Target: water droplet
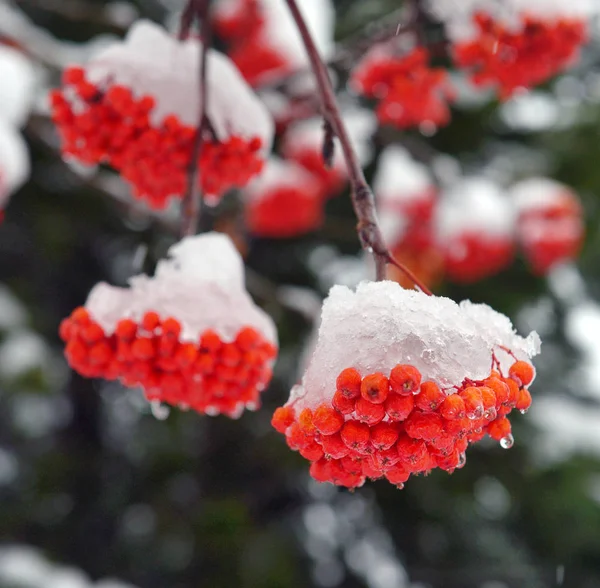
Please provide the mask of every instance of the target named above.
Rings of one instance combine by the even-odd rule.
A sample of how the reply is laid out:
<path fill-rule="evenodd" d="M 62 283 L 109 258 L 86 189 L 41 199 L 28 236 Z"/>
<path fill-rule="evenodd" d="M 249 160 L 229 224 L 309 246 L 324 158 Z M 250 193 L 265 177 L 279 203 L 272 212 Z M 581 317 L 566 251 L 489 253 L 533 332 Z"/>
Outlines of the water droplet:
<path fill-rule="evenodd" d="M 402 483 L 398 483 L 397 485 L 396 483 L 396 488 L 400 490 L 402 490 L 404 488 L 404 484 Z"/>
<path fill-rule="evenodd" d="M 163 404 L 159 400 L 151 401 L 150 406 L 151 412 L 156 419 L 162 421 L 166 420 L 170 413 L 169 407 Z"/>
<path fill-rule="evenodd" d="M 491 407 L 491 408 L 487 410 L 484 414 L 484 418 L 488 420 L 492 420 L 496 418 L 497 414 L 495 407 Z"/>
<path fill-rule="evenodd" d="M 190 409 L 190 405 L 186 403 L 179 403 L 178 408 L 183 411 L 189 411 Z"/>
<path fill-rule="evenodd" d="M 464 467 L 466 463 L 466 454 L 465 452 L 461 452 L 459 456 L 459 461 L 456 467 L 458 469 L 460 469 Z"/>
<path fill-rule="evenodd" d="M 205 413 L 209 416 L 217 416 L 219 413 L 219 411 L 217 407 L 213 406 L 207 406 L 205 410 Z"/>
<path fill-rule="evenodd" d="M 528 409 L 521 409 L 520 412 L 521 414 L 525 415 L 528 411 Z"/>
<path fill-rule="evenodd" d="M 481 419 L 484 415 L 484 410 L 482 405 L 472 412 L 468 413 L 467 412 L 467 417 L 471 420 Z"/>
<path fill-rule="evenodd" d="M 508 435 L 504 437 L 500 440 L 500 444 L 502 448 L 506 449 L 510 449 L 514 444 L 514 438 L 512 434 L 508 434 Z"/>

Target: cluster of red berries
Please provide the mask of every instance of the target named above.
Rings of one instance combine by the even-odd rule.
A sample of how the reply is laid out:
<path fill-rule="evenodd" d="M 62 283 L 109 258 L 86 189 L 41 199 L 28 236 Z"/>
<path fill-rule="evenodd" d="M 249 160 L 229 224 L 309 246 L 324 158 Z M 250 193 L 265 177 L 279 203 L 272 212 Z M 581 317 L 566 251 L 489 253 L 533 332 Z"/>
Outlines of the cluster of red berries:
<path fill-rule="evenodd" d="M 450 120 L 448 101 L 453 99 L 454 93 L 449 83 L 447 72 L 440 68 L 432 68 L 429 64 L 430 58 L 427 49 L 418 46 L 408 54 L 401 57 L 375 52 L 368 54 L 352 73 L 351 83 L 361 95 L 380 101 L 375 111 L 381 123 L 403 128 L 418 126 L 425 122 L 437 127 L 446 125 Z"/>
<path fill-rule="evenodd" d="M 320 186 L 313 181 L 303 185 L 274 187 L 257 199 L 248 201 L 245 206 L 245 220 L 248 231 L 257 236 L 271 238 L 288 238 L 302 235 L 317 229 L 323 224 L 324 214 Z"/>
<path fill-rule="evenodd" d="M 334 162 L 331 167 L 327 167 L 324 163 L 322 149 L 316 148 L 309 145 L 296 144 L 292 141 L 283 143 L 282 153 L 285 158 L 296 162 L 313 175 L 318 181 L 321 187 L 323 198 L 331 197 L 339 194 L 346 184 L 347 174 L 343 166 L 338 165 Z"/>
<path fill-rule="evenodd" d="M 477 229 L 471 232 L 466 231 L 452 240 L 452 242 L 445 247 L 444 268 L 447 275 L 453 282 L 466 284 L 473 283 L 485 278 L 495 275 L 508 267 L 515 257 L 515 244 L 511 235 L 491 236 Z"/>
<path fill-rule="evenodd" d="M 256 87 L 274 75 L 279 76 L 286 75 L 291 72 L 291 66 L 287 59 L 268 42 L 268 37 L 265 33 L 266 20 L 260 0 L 238 0 L 234 7 L 216 11 L 215 18 L 216 30 L 220 36 L 230 44 L 228 54 L 245 79 L 251 86 Z"/>
<path fill-rule="evenodd" d="M 412 474 L 427 473 L 436 467 L 451 472 L 465 464 L 465 452 L 469 444 L 480 440 L 487 434 L 506 448 L 512 446 L 511 425 L 506 416 L 515 408 L 526 412 L 532 401 L 527 387 L 534 379 L 534 368 L 526 361 L 514 361 L 506 378 L 494 370 L 483 382 L 466 381 L 455 392 L 448 394 L 432 381 L 422 381 L 422 374 L 411 365 L 396 365 L 387 376 L 379 372 L 363 376 L 354 368 L 344 369 L 337 378 L 335 392 L 330 403 L 322 403 L 313 410 L 305 408 L 297 414 L 293 404 L 276 409 L 272 421 L 275 429 L 286 436 L 287 445 L 311 462 L 310 474 L 316 480 L 352 488 L 361 486 L 367 478 L 378 479 L 383 477 L 400 488 Z"/>
<path fill-rule="evenodd" d="M 260 0 L 238 0 L 237 4 L 230 4 L 223 10 L 217 10 L 214 15 L 213 23 L 214 29 L 217 35 L 224 40 L 233 41 L 251 35 L 261 28 L 264 23 L 264 16 L 261 7 Z"/>
<path fill-rule="evenodd" d="M 574 193 L 565 189 L 553 203 L 548 203 L 544 206 L 533 207 L 522 211 L 518 220 L 517 235 L 526 258 L 529 263 L 534 274 L 539 275 L 544 275 L 557 265 L 568 260 L 575 259 L 582 248 L 585 234 L 583 223 L 583 213 L 581 204 Z"/>
<path fill-rule="evenodd" d="M 86 80 L 84 68 L 72 67 L 64 71 L 63 80 L 65 88 L 51 92 L 52 117 L 58 128 L 63 141 L 63 153 L 87 164 L 107 163 L 116 170 L 132 185 L 134 197 L 145 200 L 153 209 L 164 209 L 171 197 L 182 198 L 186 191 L 187 173 L 192 157 L 196 128 L 184 125 L 175 115 L 168 116 L 157 126 L 150 121 L 155 102 L 151 96 L 135 97 L 129 88 L 117 85 L 102 89 Z M 205 195 L 217 197 L 232 187 L 243 186 L 262 170 L 264 163 L 260 150 L 263 142 L 257 137 L 247 139 L 235 135 L 223 140 L 205 138 L 198 159 L 199 185 Z"/>
<path fill-rule="evenodd" d="M 577 56 L 580 48 L 587 38 L 586 23 L 582 20 L 566 18 L 550 21 L 530 16 L 523 17 L 522 28 L 517 32 L 509 27 L 498 22 L 485 13 L 478 13 L 473 17 L 479 33 L 473 40 L 457 43 L 454 47 L 455 61 L 459 67 L 473 69 L 472 80 L 477 85 L 497 85 L 501 99 L 507 99 L 519 88 L 531 88 L 546 81 L 570 65 Z"/>
<path fill-rule="evenodd" d="M 221 413 L 236 418 L 245 407 L 254 410 L 260 406 L 260 393 L 271 379 L 271 366 L 277 350 L 252 327 L 241 328 L 233 341 L 226 342 L 214 331 L 206 329 L 195 342 L 179 340 L 182 328 L 178 320 L 170 317 L 162 319 L 156 312 L 147 312 L 138 323 L 130 319 L 119 320 L 113 334 L 107 334 L 84 307 L 79 307 L 60 325 L 60 335 L 66 344 L 65 354 L 71 367 L 85 377 L 99 377 L 109 380 L 119 379 L 126 387 L 142 387 L 148 401 L 158 401 L 212 415 Z"/>

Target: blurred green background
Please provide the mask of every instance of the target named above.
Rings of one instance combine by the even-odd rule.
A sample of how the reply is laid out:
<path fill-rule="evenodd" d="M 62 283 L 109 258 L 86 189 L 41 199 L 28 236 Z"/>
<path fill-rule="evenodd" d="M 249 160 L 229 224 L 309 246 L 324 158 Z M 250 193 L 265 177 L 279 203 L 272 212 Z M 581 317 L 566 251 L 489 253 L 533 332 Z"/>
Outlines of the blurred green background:
<path fill-rule="evenodd" d="M 350 202 L 344 196 L 330 202 L 327 223 L 319 233 L 288 241 L 250 240 L 248 289 L 278 323 L 282 351 L 261 412 L 247 413 L 238 421 L 173 411 L 165 422 L 154 419 L 140 392 L 123 390 L 118 384 L 86 380 L 68 371 L 57 334 L 59 321 L 84 301 L 90 288 L 101 279 L 121 285 L 142 266 L 147 272 L 175 239 L 172 217 L 158 219 L 125 202 L 105 196 L 114 187 L 76 173 L 62 164 L 52 128 L 43 112 L 34 112 L 24 131 L 34 164 L 30 182 L 13 197 L 0 230 L 0 486 L 0 570 L 11 545 L 34 546 L 57 565 L 78 567 L 92 579 L 116 577 L 141 588 L 291 588 L 326 587 L 412 588 L 600 587 L 600 379 L 594 376 L 600 369 L 600 311 L 593 300 L 600 297 L 600 48 L 597 33 L 578 66 L 534 93 L 555 115 L 540 118 L 532 97 L 521 97 L 506 105 L 478 96 L 460 101 L 450 126 L 429 139 L 415 133 L 378 135 L 378 145 L 412 136 L 423 160 L 434 150 L 454 156 L 466 171 L 493 170 L 501 181 L 542 173 L 572 186 L 584 200 L 588 236 L 581 260 L 547 278 L 534 278 L 521 260 L 497 277 L 466 287 L 443 285 L 436 293 L 488 303 L 511 316 L 522 333 L 536 328 L 544 339 L 530 413 L 512 418 L 516 443 L 509 452 L 490 442 L 469 449 L 467 466 L 453 475 L 436 471 L 426 478 L 412 478 L 401 492 L 384 482 L 371 483 L 353 493 L 309 481 L 306 461 L 290 451 L 269 423 L 273 409 L 283 403 L 296 378 L 307 339 L 311 336 L 315 309 L 328 288 L 324 261 L 359 254 Z M 64 41 L 82 42 L 100 33 L 120 33 L 137 13 L 164 22 L 177 5 L 153 0 L 125 3 L 94 1 L 22 0 L 15 4 L 0 1 L 6 9 L 20 8 L 37 26 Z M 398 8 L 397 0 L 339 0 L 337 36 L 343 39 Z M 233 198 L 202 221 L 205 229 L 223 216 L 236 213 Z M 44 82 L 56 85 L 60 73 L 49 64 Z M 54 582 L 52 588 L 76 588 L 85 584 Z M 0 574 L 0 588 L 14 588 L 12 583 Z"/>

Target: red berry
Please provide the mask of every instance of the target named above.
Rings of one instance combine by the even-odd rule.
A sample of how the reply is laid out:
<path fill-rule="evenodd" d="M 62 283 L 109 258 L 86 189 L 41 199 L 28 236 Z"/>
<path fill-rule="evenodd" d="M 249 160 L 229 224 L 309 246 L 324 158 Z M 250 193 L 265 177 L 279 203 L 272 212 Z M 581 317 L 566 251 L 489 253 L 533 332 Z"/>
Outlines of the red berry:
<path fill-rule="evenodd" d="M 336 380 L 336 389 L 348 398 L 355 398 L 359 396 L 361 392 L 361 386 L 362 378 L 359 372 L 353 368 L 347 368 L 340 373 Z"/>
<path fill-rule="evenodd" d="M 415 367 L 408 365 L 398 364 L 391 371 L 389 380 L 390 388 L 398 394 L 405 395 L 418 394 L 421 382 L 421 374 Z"/>
<path fill-rule="evenodd" d="M 312 418 L 312 421 L 317 430 L 324 435 L 331 435 L 339 431 L 342 427 L 344 423 L 344 416 L 334 409 L 326 406 L 327 405 L 320 405 L 315 411 Z"/>
<path fill-rule="evenodd" d="M 375 373 L 366 376 L 362 379 L 361 388 L 360 390 L 362 398 L 374 404 L 382 404 L 387 398 L 389 391 L 389 380 L 381 373 Z"/>
<path fill-rule="evenodd" d="M 431 381 L 426 381 L 421 384 L 419 393 L 415 398 L 415 402 L 418 408 L 425 412 L 433 412 L 437 410 L 439 406 L 443 403 L 446 397 L 437 384 Z"/>
<path fill-rule="evenodd" d="M 411 413 L 414 407 L 414 397 L 412 394 L 409 396 L 402 396 L 392 392 L 387 398 L 385 404 L 385 410 L 392 421 L 404 421 Z"/>
<path fill-rule="evenodd" d="M 280 433 L 285 434 L 287 428 L 291 426 L 295 419 L 295 413 L 293 407 L 288 406 L 277 408 L 274 413 L 271 422 L 272 426 Z"/>
<path fill-rule="evenodd" d="M 509 372 L 510 377 L 514 379 L 520 387 L 524 386 L 528 386 L 533 380 L 535 375 L 535 371 L 532 365 L 524 361 L 517 361 L 510 367 Z"/>

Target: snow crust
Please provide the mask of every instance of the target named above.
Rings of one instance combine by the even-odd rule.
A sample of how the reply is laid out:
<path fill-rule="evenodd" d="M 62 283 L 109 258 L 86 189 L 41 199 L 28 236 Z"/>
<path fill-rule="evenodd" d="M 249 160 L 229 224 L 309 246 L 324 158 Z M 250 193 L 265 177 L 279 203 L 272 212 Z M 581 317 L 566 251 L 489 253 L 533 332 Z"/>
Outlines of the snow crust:
<path fill-rule="evenodd" d="M 485 177 L 473 177 L 464 178 L 452 186 L 448 191 L 444 192 L 436 211 L 435 222 L 439 239 L 443 242 L 452 240 L 459 235 L 474 232 L 493 237 L 511 237 L 515 232 L 516 212 L 510 200 L 495 183 Z"/>
<path fill-rule="evenodd" d="M 398 363 L 412 364 L 422 373 L 423 379 L 433 380 L 444 388 L 459 385 L 466 378 L 477 380 L 487 377 L 491 370 L 492 351 L 496 353 L 503 369 L 508 369 L 514 360 L 498 346 L 509 348 L 520 359 L 529 359 L 539 353 L 541 344 L 538 334 L 533 332 L 526 338 L 519 336 L 508 318 L 486 305 L 464 301 L 458 304 L 448 298 L 428 296 L 420 292 L 404 289 L 395 282 L 360 282 L 355 292 L 344 286 L 334 286 L 324 303 L 317 345 L 301 384 L 293 388 L 290 400 L 300 410 L 306 406 L 313 408 L 322 402 L 331 400 L 336 388 L 335 383 L 337 375 L 346 367 L 355 367 L 363 375 L 379 371 L 387 374 Z"/>
<path fill-rule="evenodd" d="M 22 186 L 28 178 L 30 173 L 30 163 L 29 156 L 26 144 L 19 132 L 11 125 L 5 122 L 0 117 L 0 209 L 4 206 L 10 194 Z"/>
<path fill-rule="evenodd" d="M 30 60 L 17 50 L 7 46 L 0 45 L 0 92 L 0 116 L 7 122 L 18 127 L 24 124 L 32 105 L 35 85 L 35 72 Z"/>
<path fill-rule="evenodd" d="M 564 203 L 565 198 L 577 201 L 577 198 L 571 189 L 567 186 L 551 179 L 542 177 L 536 177 L 521 181 L 513 186 L 510 191 L 510 195 L 513 200 L 515 205 L 520 213 L 539 211 Z"/>
<path fill-rule="evenodd" d="M 427 167 L 413 159 L 409 152 L 401 146 L 392 145 L 384 150 L 379 157 L 378 168 L 373 183 L 374 191 L 381 206 L 397 208 L 405 203 L 420 200 L 425 196 L 429 197 L 431 191 L 435 186 Z"/>
<path fill-rule="evenodd" d="M 362 166 L 366 166 L 373 159 L 374 151 L 371 139 L 377 127 L 377 118 L 372 111 L 362 108 L 344 108 L 342 112 L 342 118 L 346 126 L 352 144 Z M 285 145 L 284 150 L 292 153 L 301 151 L 305 149 L 321 152 L 324 135 L 322 117 L 315 117 L 294 124 L 290 127 L 285 136 Z M 333 167 L 345 169 L 345 162 L 338 137 L 333 139 L 335 146 Z"/>
<path fill-rule="evenodd" d="M 99 52 L 85 67 L 89 80 L 101 87 L 114 84 L 122 84 L 132 89 L 137 96 L 152 95 L 157 103 L 153 112 L 153 122 L 158 125 L 165 116 L 175 114 L 184 124 L 197 126 L 200 108 L 199 82 L 198 78 L 200 49 L 199 41 L 192 39 L 182 42 L 172 37 L 161 27 L 147 20 L 139 20 L 132 26 L 124 40 L 113 44 Z M 263 140 L 264 151 L 269 151 L 273 140 L 274 124 L 271 116 L 264 105 L 245 81 L 233 63 L 223 54 L 210 49 L 207 58 L 207 112 L 218 138 L 223 140 L 234 134 L 247 138 L 257 136 Z"/>
<path fill-rule="evenodd" d="M 560 18 L 588 18 L 598 12 L 597 0 L 447 0 L 428 0 L 427 5 L 429 11 L 437 18 L 446 23 L 447 32 L 453 40 L 461 40 L 471 37 L 477 33 L 477 28 L 473 26 L 471 18 L 475 12 L 485 12 L 504 24 L 517 30 L 521 27 L 521 16 L 527 15 L 549 20 Z"/>
<path fill-rule="evenodd" d="M 169 248 L 168 257 L 157 264 L 154 277 L 139 275 L 129 279 L 130 288 L 115 287 L 101 282 L 92 289 L 85 305 L 93 319 L 99 323 L 107 334 L 112 334 L 119 319 L 128 318 L 139 321 L 147 311 L 155 311 L 162 317 L 175 317 L 182 325 L 181 340 L 197 342 L 199 335 L 208 329 L 213 329 L 226 341 L 233 340 L 241 328 L 247 326 L 255 327 L 269 342 L 277 343 L 276 327 L 270 317 L 254 304 L 244 287 L 244 267 L 241 257 L 228 237 L 217 233 L 209 233 L 197 236 L 188 237 Z"/>

